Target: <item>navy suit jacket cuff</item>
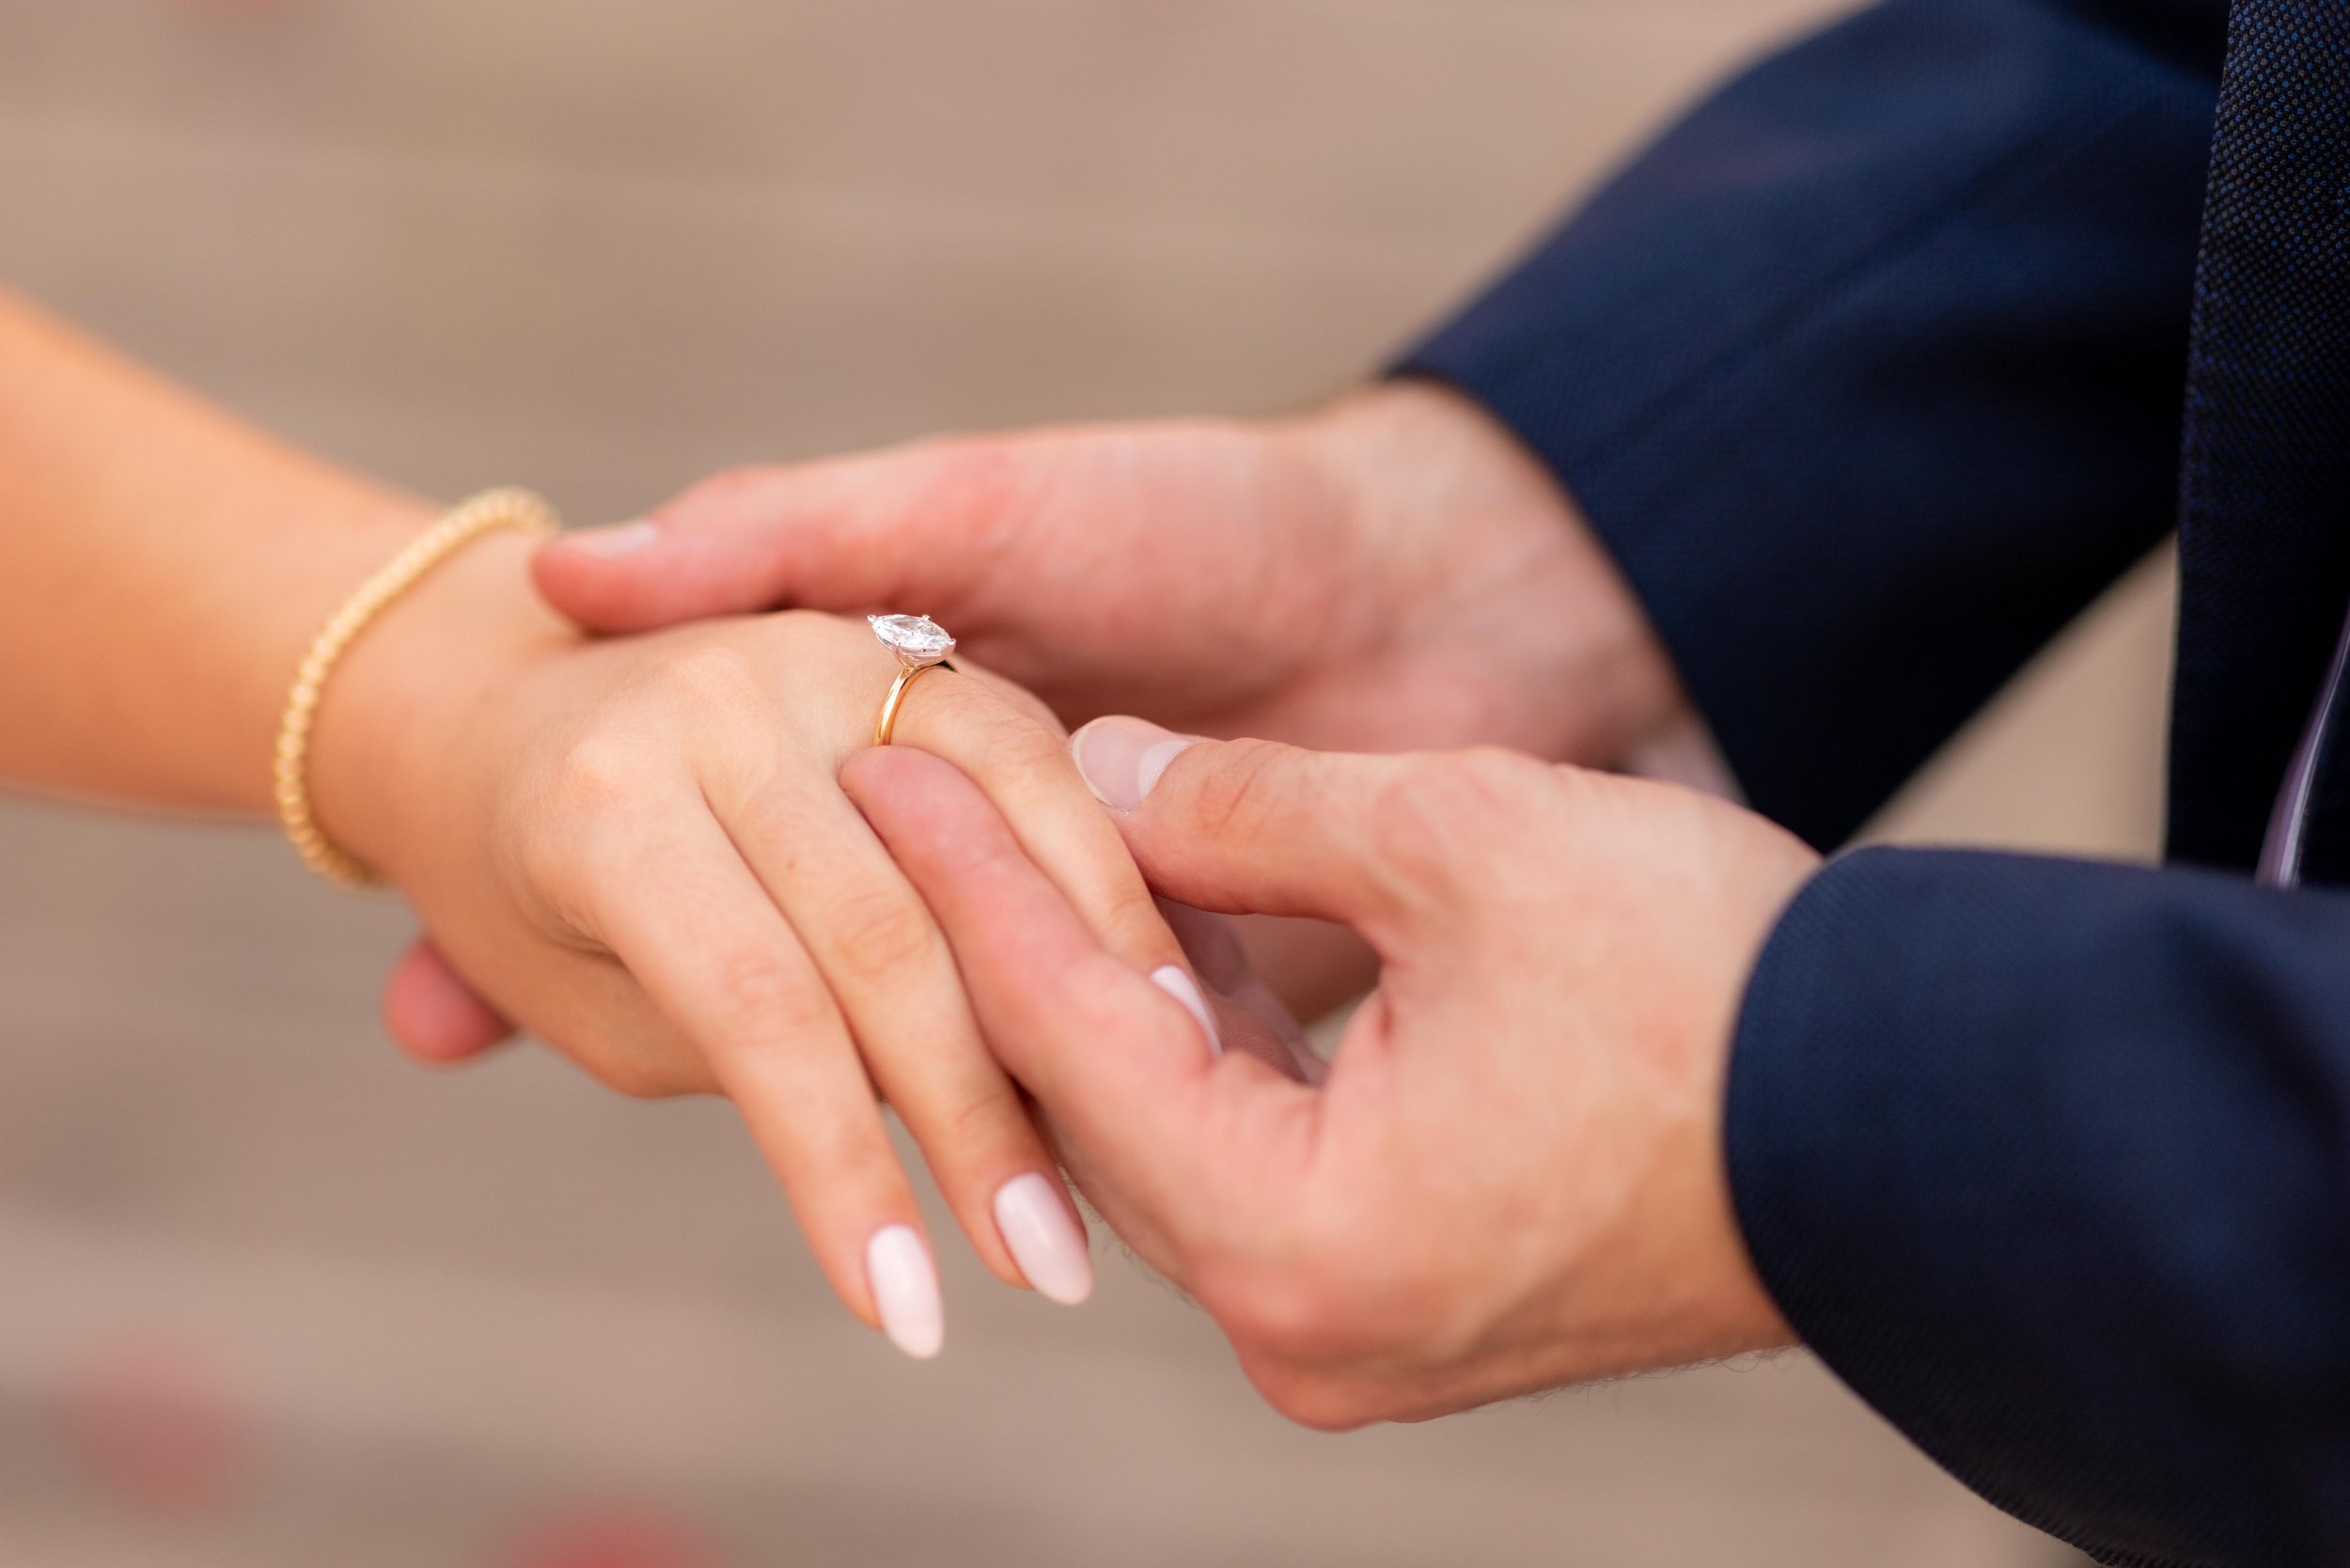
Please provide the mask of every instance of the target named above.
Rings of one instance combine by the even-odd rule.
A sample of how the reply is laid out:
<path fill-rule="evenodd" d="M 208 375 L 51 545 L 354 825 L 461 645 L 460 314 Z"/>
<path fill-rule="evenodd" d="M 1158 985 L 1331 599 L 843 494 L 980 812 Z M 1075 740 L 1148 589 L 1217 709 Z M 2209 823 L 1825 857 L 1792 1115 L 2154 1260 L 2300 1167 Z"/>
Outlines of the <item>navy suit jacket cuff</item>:
<path fill-rule="evenodd" d="M 2350 899 L 2277 892 L 2215 875 L 1983 853 L 1870 849 L 1833 860 L 1794 901 L 1769 939 L 1746 995 L 1729 1076 L 1725 1141 L 1738 1218 L 1761 1277 L 1789 1320 L 1829 1366 L 1930 1454 L 1998 1505 L 2125 1564 L 2292 1564 L 2342 1561 L 2350 1533 L 2350 1255 L 2340 1161 L 2350 1121 Z"/>

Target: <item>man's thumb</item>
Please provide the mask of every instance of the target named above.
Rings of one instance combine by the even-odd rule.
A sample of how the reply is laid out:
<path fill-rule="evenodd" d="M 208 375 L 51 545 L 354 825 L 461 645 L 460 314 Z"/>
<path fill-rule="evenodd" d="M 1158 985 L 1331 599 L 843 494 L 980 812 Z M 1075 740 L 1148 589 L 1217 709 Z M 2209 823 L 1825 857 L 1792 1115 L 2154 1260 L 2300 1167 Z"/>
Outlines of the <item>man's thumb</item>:
<path fill-rule="evenodd" d="M 1405 759 L 1324 753 L 1257 740 L 1220 742 L 1178 735 L 1136 718 L 1119 716 L 1094 720 L 1072 738 L 1072 751 L 1089 785 L 1118 820 L 1132 853 L 1153 889 L 1169 898 L 1219 912 L 1301 916 L 1351 924 L 1387 913 L 1398 905 L 1372 828 L 1377 801 Z"/>

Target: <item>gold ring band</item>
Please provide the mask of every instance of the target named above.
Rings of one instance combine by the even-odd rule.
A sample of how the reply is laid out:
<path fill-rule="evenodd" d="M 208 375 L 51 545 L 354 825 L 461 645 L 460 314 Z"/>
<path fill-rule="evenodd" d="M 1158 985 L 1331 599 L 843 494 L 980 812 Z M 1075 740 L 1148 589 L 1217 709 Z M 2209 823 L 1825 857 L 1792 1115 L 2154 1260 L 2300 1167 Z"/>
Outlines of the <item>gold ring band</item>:
<path fill-rule="evenodd" d="M 908 689 L 915 680 L 933 668 L 954 669 L 950 662 L 941 661 L 936 664 L 926 664 L 901 667 L 897 675 L 884 702 L 874 731 L 874 745 L 878 746 L 891 744 L 895 724 Z"/>
<path fill-rule="evenodd" d="M 926 615 L 870 615 L 867 619 L 877 638 L 894 653 L 900 668 L 882 707 L 874 730 L 874 745 L 881 746 L 891 744 L 895 724 L 907 691 L 914 681 L 931 667 L 954 668 L 948 661 L 957 641 Z"/>

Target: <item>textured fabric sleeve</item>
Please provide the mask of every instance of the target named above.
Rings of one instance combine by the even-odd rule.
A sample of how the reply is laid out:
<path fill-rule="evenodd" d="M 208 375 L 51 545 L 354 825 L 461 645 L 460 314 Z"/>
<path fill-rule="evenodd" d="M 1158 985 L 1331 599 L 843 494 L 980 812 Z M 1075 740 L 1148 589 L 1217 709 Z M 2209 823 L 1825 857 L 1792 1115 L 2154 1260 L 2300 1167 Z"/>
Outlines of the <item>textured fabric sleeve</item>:
<path fill-rule="evenodd" d="M 1750 801 L 1821 846 L 1837 844 L 2067 619 L 2171 527 L 2196 235 L 2226 19 L 2218 0 L 1889 0 L 1759 66 L 1681 121 L 1489 292 L 1397 367 L 1455 384 L 1494 412 L 1550 465 L 1623 567 Z"/>
<path fill-rule="evenodd" d="M 2277 891 L 2217 876 L 1988 854 L 1874 849 L 1833 861 L 1783 915 L 1748 985 L 1731 1069 L 1726 1139 L 1737 1212 L 1760 1273 L 1790 1320 L 1830 1367 L 1941 1464 L 2003 1507 L 2119 1564 L 2309 1568 L 2350 1560 L 2350 898 Z"/>

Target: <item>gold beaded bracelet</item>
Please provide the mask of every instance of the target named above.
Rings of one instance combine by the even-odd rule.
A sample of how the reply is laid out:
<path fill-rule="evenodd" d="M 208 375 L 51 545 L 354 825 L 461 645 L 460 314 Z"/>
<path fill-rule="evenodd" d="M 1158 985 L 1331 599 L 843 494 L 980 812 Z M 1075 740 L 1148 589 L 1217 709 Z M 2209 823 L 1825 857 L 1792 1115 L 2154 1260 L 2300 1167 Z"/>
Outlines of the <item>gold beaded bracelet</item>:
<path fill-rule="evenodd" d="M 540 538 L 553 534 L 560 524 L 552 508 L 539 495 L 514 487 L 484 491 L 453 509 L 369 578 L 332 616 L 306 651 L 288 696 L 274 751 L 274 799 L 285 834 L 306 864 L 329 882 L 348 889 L 374 886 L 381 881 L 373 870 L 328 840 L 314 818 L 309 800 L 307 768 L 310 735 L 323 687 L 351 643 L 388 606 L 464 545 L 489 532 L 512 528 Z"/>

